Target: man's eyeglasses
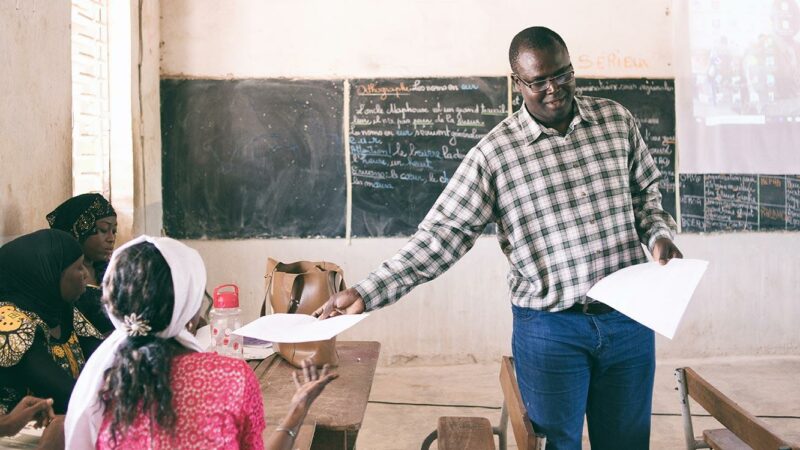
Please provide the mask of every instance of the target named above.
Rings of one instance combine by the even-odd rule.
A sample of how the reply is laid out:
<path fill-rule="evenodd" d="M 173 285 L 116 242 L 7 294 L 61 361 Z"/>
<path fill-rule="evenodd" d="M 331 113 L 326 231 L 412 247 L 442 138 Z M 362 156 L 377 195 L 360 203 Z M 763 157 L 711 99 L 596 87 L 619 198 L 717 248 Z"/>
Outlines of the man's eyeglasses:
<path fill-rule="evenodd" d="M 555 82 L 559 86 L 569 83 L 575 79 L 574 73 L 574 69 L 571 70 L 550 78 L 528 82 L 525 81 L 515 73 L 511 75 L 519 82 L 535 93 L 543 92 L 547 90 L 551 82 Z"/>

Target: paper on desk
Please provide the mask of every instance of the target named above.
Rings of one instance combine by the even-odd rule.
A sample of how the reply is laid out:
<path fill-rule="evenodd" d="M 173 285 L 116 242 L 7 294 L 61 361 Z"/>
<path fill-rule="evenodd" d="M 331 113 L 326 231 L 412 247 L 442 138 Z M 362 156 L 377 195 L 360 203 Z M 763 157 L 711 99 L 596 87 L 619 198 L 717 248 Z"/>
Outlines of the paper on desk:
<path fill-rule="evenodd" d="M 663 266 L 656 262 L 634 265 L 615 272 L 601 280 L 588 291 L 587 296 L 611 306 L 631 318 L 668 338 L 672 339 L 696 287 L 708 266 L 708 261 L 675 258 Z"/>
<path fill-rule="evenodd" d="M 271 355 L 275 352 L 270 342 L 256 341 L 245 339 L 243 345 L 243 358 L 246 360 L 258 360 L 263 359 Z M 210 326 L 206 325 L 197 329 L 195 336 L 203 349 L 207 351 L 211 348 L 211 339 Z"/>
<path fill-rule="evenodd" d="M 0 449 L 33 449 L 38 448 L 38 444 L 44 430 L 44 428 L 34 428 L 35 422 L 30 422 L 21 429 L 17 434 L 12 436 L 0 437 Z"/>
<path fill-rule="evenodd" d="M 272 314 L 260 318 L 232 332 L 242 336 L 273 342 L 284 343 L 298 343 L 325 340 L 330 339 L 351 327 L 365 318 L 370 314 L 342 315 L 324 320 L 320 320 L 312 316 L 303 314 Z"/>
<path fill-rule="evenodd" d="M 205 325 L 197 329 L 195 333 L 195 337 L 200 344 L 201 348 L 207 351 L 211 345 L 211 334 L 209 325 Z"/>

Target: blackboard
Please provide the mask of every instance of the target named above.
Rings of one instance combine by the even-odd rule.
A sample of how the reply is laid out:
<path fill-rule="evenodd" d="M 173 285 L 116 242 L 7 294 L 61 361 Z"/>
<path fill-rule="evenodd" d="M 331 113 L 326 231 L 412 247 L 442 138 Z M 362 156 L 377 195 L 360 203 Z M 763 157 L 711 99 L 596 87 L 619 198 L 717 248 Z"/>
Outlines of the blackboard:
<path fill-rule="evenodd" d="M 341 237 L 345 235 L 346 181 L 343 127 L 344 92 L 342 80 L 290 80 L 286 79 L 194 80 L 162 79 L 161 86 L 163 220 L 166 234 L 173 237 L 218 239 L 264 237 Z"/>
<path fill-rule="evenodd" d="M 348 211 L 346 160 L 350 159 L 352 237 L 408 236 L 413 233 L 469 149 L 507 116 L 508 81 L 506 77 L 434 78 L 326 80 L 257 79 L 245 80 L 161 80 L 163 218 L 166 235 L 178 238 L 211 239 L 293 237 L 344 237 Z M 681 227 L 684 232 L 800 230 L 800 175 L 680 174 Z M 675 216 L 675 136 L 674 84 L 672 80 L 577 79 L 578 93 L 616 100 L 631 110 L 663 176 L 661 184 L 664 208 Z M 522 105 L 521 96 L 513 89 L 511 106 L 514 111 Z M 350 92 L 345 103 L 346 85 Z"/>
<path fill-rule="evenodd" d="M 680 174 L 681 223 L 683 232 L 755 231 L 800 230 L 800 177 L 792 175 L 722 174 Z"/>
<path fill-rule="evenodd" d="M 639 130 L 649 149 L 662 175 L 659 186 L 662 194 L 662 207 L 673 216 L 677 218 L 676 212 L 675 165 L 675 103 L 674 80 L 662 79 L 598 79 L 576 78 L 577 93 L 581 95 L 606 98 L 616 101 L 626 107 L 636 119 Z M 512 107 L 515 111 L 520 108 L 523 102 L 522 98 L 514 86 Z"/>
<path fill-rule="evenodd" d="M 412 235 L 433 204 L 467 152 L 490 130 L 508 116 L 507 101 L 507 77 L 473 77 L 465 78 L 355 79 L 350 80 L 349 145 L 351 160 L 352 204 L 352 237 Z"/>

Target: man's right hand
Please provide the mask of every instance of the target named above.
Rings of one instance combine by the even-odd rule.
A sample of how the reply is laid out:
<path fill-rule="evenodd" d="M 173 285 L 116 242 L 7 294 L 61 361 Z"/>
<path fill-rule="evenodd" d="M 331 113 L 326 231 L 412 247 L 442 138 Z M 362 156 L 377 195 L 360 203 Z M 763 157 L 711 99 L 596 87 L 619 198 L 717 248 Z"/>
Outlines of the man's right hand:
<path fill-rule="evenodd" d="M 359 314 L 365 312 L 365 303 L 358 291 L 353 288 L 349 288 L 333 295 L 322 307 L 315 311 L 312 315 L 319 318 L 320 320 L 345 314 Z"/>

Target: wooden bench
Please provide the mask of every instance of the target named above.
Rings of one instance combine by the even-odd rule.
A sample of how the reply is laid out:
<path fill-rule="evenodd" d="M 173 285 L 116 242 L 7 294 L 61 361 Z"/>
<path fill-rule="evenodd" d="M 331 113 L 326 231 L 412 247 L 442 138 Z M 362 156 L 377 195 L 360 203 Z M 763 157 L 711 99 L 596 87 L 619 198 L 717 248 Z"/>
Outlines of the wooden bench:
<path fill-rule="evenodd" d="M 676 369 L 675 375 L 677 379 L 683 417 L 685 441 L 687 450 L 692 450 L 702 448 L 710 448 L 722 450 L 787 450 L 800 448 L 800 446 L 793 446 L 773 432 L 765 423 L 745 410 L 705 380 L 692 369 L 687 367 Z M 697 439 L 694 434 L 689 403 L 689 398 L 693 399 L 726 428 L 722 429 L 704 430 L 702 439 Z"/>
<path fill-rule="evenodd" d="M 488 419 L 484 417 L 453 417 L 443 416 L 438 419 L 437 433 L 439 450 L 495 450 L 492 425 Z"/>
<path fill-rule="evenodd" d="M 546 437 L 535 432 L 533 426 L 521 397 L 514 369 L 513 357 L 505 356 L 501 360 L 500 381 L 504 399 L 503 409 L 499 426 L 492 428 L 487 418 L 477 417 L 439 417 L 437 430 L 433 432 L 423 441 L 422 450 L 427 450 L 434 440 L 438 439 L 438 445 L 440 449 L 478 450 L 495 448 L 492 434 L 499 434 L 500 450 L 505 450 L 507 422 L 510 419 L 518 450 L 545 450 Z"/>
<path fill-rule="evenodd" d="M 493 436 L 498 434 L 499 442 L 499 450 L 506 450 L 506 431 L 508 418 L 505 403 L 501 410 L 500 424 L 494 428 L 486 417 L 443 416 L 438 419 L 437 429 L 431 432 L 423 441 L 420 449 L 428 450 L 434 441 L 438 440 L 438 449 L 481 450 L 495 449 Z"/>
<path fill-rule="evenodd" d="M 434 441 L 438 441 L 438 449 L 481 450 L 496 449 L 493 435 L 498 435 L 498 444 L 499 450 L 506 450 L 508 414 L 507 407 L 504 401 L 501 411 L 501 416 L 498 425 L 493 427 L 488 419 L 484 417 L 465 417 L 443 416 L 438 419 L 437 429 L 431 432 L 424 440 L 421 446 L 421 450 L 428 450 Z"/>

